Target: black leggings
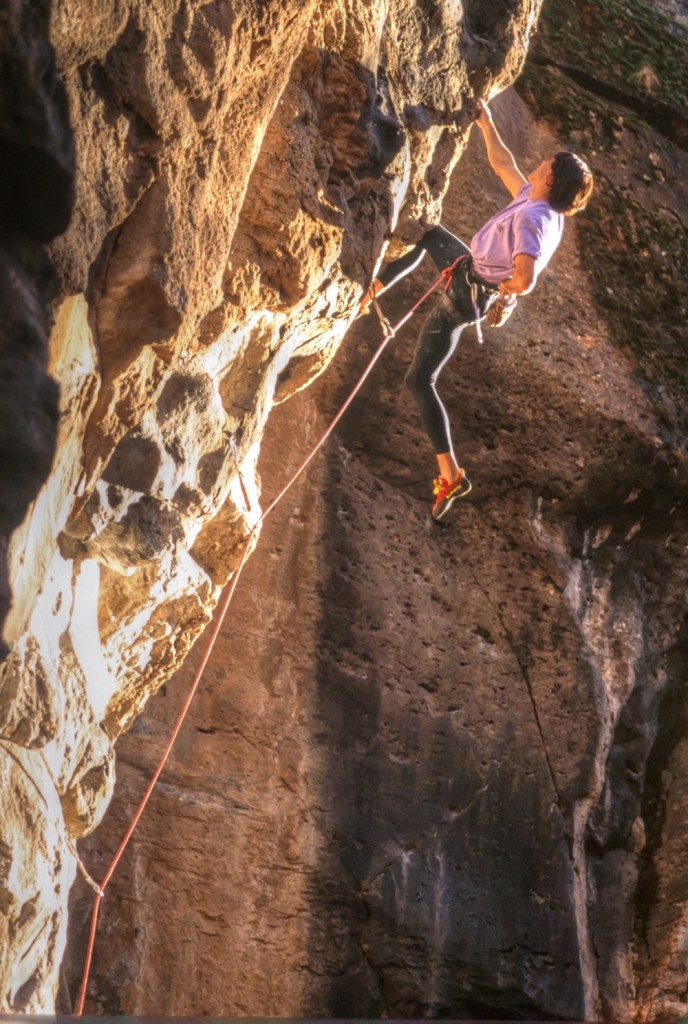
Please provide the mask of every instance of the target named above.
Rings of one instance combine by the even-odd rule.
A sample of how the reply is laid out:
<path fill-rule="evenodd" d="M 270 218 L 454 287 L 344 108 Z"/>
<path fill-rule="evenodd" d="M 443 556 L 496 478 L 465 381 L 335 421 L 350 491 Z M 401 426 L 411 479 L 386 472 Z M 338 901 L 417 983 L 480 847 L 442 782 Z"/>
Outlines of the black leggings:
<path fill-rule="evenodd" d="M 448 295 L 441 295 L 422 327 L 417 343 L 412 363 L 405 377 L 405 382 L 419 408 L 422 420 L 435 454 L 443 454 L 452 450 L 449 420 L 445 408 L 436 391 L 436 383 L 444 366 L 454 352 L 464 327 L 477 321 L 471 298 L 470 287 L 461 273 L 456 273 Z M 470 256 L 469 248 L 455 236 L 440 225 L 428 231 L 413 250 L 384 267 L 378 277 L 387 288 L 418 267 L 427 251 L 439 270 L 451 266 L 460 255 Z M 483 302 L 480 302 L 480 314 L 484 312 Z"/>

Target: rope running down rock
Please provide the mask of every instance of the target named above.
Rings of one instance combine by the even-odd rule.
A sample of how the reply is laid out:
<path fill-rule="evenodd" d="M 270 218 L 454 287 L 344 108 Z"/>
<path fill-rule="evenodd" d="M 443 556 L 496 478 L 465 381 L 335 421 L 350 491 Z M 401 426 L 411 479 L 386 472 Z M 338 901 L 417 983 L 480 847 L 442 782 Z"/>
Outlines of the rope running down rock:
<path fill-rule="evenodd" d="M 156 768 L 126 832 L 99 886 L 91 878 L 89 882 L 95 893 L 95 897 L 84 967 L 75 1016 L 82 1017 L 95 944 L 99 911 L 108 885 L 146 807 L 171 752 L 203 675 L 220 632 L 244 567 L 252 548 L 253 539 L 256 532 L 301 475 L 328 439 L 369 376 L 389 343 L 431 294 L 443 284 L 448 290 L 459 258 L 452 266 L 444 269 L 430 288 L 392 328 L 375 300 L 373 304 L 379 318 L 384 336 L 354 387 L 325 431 L 277 495 L 260 515 L 252 527 L 245 541 L 240 560 L 216 618 L 214 626 L 195 676 Z M 248 497 L 244 496 L 249 509 Z"/>

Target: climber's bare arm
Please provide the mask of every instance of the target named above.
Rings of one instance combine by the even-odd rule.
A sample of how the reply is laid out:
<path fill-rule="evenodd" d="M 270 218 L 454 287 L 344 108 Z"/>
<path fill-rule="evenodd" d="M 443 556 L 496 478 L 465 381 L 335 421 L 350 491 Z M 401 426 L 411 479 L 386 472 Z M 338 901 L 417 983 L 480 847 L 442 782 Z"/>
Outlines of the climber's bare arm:
<path fill-rule="evenodd" d="M 490 165 L 514 198 L 527 180 L 518 167 L 512 153 L 503 142 L 498 133 L 493 121 L 492 116 L 487 104 L 478 100 L 479 114 L 476 121 L 482 132 Z"/>
<path fill-rule="evenodd" d="M 535 258 L 529 254 L 519 253 L 514 258 L 515 268 L 511 278 L 501 282 L 499 286 L 500 295 L 513 300 L 516 296 L 530 293 L 535 286 L 537 278 L 537 270 Z"/>

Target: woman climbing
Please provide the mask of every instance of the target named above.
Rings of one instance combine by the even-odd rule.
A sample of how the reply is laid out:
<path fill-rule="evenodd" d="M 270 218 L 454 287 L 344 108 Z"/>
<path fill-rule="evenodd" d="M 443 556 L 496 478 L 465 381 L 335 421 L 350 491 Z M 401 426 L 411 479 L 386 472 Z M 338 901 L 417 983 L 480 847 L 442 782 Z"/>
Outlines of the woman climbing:
<path fill-rule="evenodd" d="M 477 122 L 482 131 L 490 165 L 514 198 L 472 237 L 470 248 L 440 225 L 430 229 L 411 251 L 383 268 L 361 300 L 362 313 L 376 297 L 418 267 L 427 251 L 440 271 L 456 265 L 448 290 L 441 295 L 422 328 L 405 382 L 419 407 L 421 417 L 436 457 L 440 475 L 434 480 L 433 518 L 440 521 L 456 500 L 469 492 L 472 486 L 454 456 L 448 417 L 435 385 L 444 366 L 455 350 L 464 327 L 488 315 L 488 323 L 498 327 L 514 307 L 517 296 L 529 293 L 560 242 L 564 218 L 585 208 L 594 183 L 588 164 L 572 153 L 563 151 L 544 161 L 526 178 L 519 169 L 512 153 L 500 138 L 487 105 L 480 100 Z"/>

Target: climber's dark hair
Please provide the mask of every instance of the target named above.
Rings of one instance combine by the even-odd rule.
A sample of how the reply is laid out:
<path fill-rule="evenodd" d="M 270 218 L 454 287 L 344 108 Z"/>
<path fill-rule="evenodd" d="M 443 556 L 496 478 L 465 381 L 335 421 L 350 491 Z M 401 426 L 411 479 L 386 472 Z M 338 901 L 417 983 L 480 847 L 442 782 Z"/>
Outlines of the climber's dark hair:
<path fill-rule="evenodd" d="M 552 167 L 553 183 L 548 201 L 551 207 L 557 212 L 567 215 L 572 215 L 585 208 L 593 190 L 593 176 L 586 162 L 568 150 L 556 153 Z"/>

